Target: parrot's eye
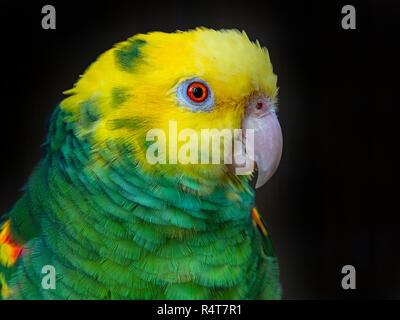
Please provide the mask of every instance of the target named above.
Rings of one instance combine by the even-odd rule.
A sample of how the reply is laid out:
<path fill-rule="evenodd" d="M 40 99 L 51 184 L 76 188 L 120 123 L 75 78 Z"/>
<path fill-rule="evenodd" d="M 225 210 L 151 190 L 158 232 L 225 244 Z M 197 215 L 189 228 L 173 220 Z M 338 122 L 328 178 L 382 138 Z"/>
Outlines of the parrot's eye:
<path fill-rule="evenodd" d="M 211 112 L 214 107 L 214 100 L 213 93 L 209 85 L 204 81 L 197 78 L 192 78 L 181 83 L 177 89 L 176 93 L 178 100 L 178 105 L 181 106 L 190 108 L 192 112 Z"/>
<path fill-rule="evenodd" d="M 188 88 L 188 95 L 192 100 L 196 102 L 200 102 L 204 101 L 207 97 L 208 93 L 206 86 L 199 82 L 193 82 Z"/>

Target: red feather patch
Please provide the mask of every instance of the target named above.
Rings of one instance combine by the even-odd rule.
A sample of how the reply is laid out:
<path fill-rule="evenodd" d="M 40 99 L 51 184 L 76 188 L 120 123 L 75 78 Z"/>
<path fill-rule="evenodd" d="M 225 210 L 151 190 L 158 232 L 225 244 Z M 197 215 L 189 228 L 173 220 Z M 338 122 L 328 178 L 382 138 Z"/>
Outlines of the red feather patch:
<path fill-rule="evenodd" d="M 267 236 L 268 233 L 264 224 L 262 221 L 257 209 L 254 207 L 251 212 L 254 225 L 257 226 L 264 236 Z"/>
<path fill-rule="evenodd" d="M 0 263 L 7 267 L 11 267 L 16 261 L 19 256 L 23 251 L 23 247 L 15 242 L 12 238 L 10 231 L 10 220 L 8 220 L 0 227 Z"/>

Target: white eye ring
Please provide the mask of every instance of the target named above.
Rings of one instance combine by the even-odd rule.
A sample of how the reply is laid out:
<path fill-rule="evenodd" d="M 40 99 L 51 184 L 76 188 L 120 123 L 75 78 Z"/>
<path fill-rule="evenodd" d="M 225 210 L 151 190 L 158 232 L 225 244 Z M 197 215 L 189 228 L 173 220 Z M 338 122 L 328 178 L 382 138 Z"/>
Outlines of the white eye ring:
<path fill-rule="evenodd" d="M 190 109 L 190 111 L 195 112 L 211 112 L 214 108 L 215 104 L 213 92 L 210 87 L 205 81 L 195 77 L 184 81 L 179 85 L 176 91 L 176 95 L 178 99 L 178 106 L 182 107 L 186 107 Z M 198 102 L 193 101 L 188 95 L 188 89 L 190 85 L 195 82 L 203 84 L 207 89 L 208 94 L 204 101 Z"/>

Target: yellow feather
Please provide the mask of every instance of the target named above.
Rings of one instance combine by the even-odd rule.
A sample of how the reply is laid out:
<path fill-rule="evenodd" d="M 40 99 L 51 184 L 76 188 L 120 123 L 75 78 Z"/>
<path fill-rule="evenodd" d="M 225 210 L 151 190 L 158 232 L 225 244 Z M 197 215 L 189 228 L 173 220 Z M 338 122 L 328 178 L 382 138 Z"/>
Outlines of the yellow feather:
<path fill-rule="evenodd" d="M 1 296 L 3 299 L 7 299 L 11 292 L 11 290 L 9 289 L 4 277 L 3 274 L 0 274 L 0 276 Z"/>

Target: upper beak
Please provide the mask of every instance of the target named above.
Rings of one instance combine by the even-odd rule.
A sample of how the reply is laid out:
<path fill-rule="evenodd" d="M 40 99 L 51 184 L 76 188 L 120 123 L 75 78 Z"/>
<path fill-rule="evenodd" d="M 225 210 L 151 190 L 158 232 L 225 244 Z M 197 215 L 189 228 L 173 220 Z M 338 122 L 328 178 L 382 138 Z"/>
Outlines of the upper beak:
<path fill-rule="evenodd" d="M 253 168 L 255 163 L 258 169 L 258 175 L 255 188 L 258 188 L 262 186 L 270 179 L 277 169 L 282 155 L 283 140 L 281 128 L 274 109 L 273 103 L 269 98 L 257 96 L 250 99 L 247 104 L 245 114 L 242 123 L 243 143 L 245 146 L 245 153 L 244 157 L 246 162 L 246 166 L 251 162 Z M 249 136 L 250 133 L 253 137 Z"/>

